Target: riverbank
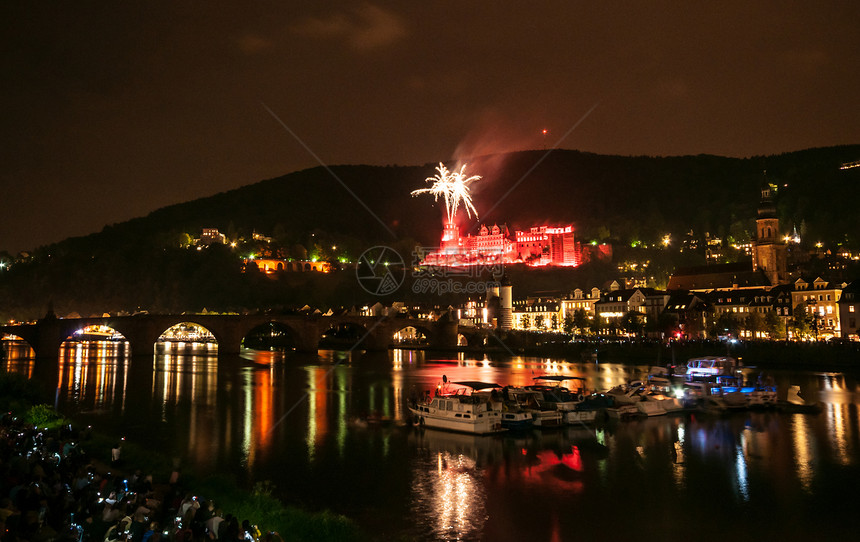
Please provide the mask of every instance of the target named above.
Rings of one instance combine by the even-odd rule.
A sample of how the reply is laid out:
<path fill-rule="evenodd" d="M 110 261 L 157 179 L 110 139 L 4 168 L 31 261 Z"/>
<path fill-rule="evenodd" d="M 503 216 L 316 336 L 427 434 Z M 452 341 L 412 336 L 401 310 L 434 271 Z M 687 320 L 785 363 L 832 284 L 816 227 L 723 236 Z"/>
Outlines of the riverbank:
<path fill-rule="evenodd" d="M 102 433 L 90 426 L 79 427 L 57 415 L 48 405 L 40 404 L 27 408 L 20 405 L 20 398 L 3 394 L 0 400 L 6 407 L 11 402 L 17 406 L 0 420 L 0 498 L 9 498 L 9 515 L 0 510 L 0 522 L 13 515 L 12 524 L 4 524 L 19 540 L 80 540 L 83 533 L 92 542 L 131 538 L 135 527 L 137 539 L 156 522 L 161 526 L 152 542 L 161 537 L 172 541 L 181 539 L 183 528 L 177 520 L 183 499 L 191 495 L 199 513 L 185 521 L 186 529 L 192 518 L 196 525 L 195 540 L 210 541 L 214 535 L 207 525 L 219 511 L 225 521 L 247 522 L 248 541 L 261 542 L 337 540 L 367 540 L 353 520 L 329 511 L 311 512 L 285 505 L 272 494 L 274 486 L 268 482 L 259 482 L 247 491 L 228 476 L 198 477 L 191 467 L 180 468 L 176 461 L 145 445 Z M 0 389 L 28 390 L 28 381 L 21 381 L 20 375 L 3 374 L 0 378 Z M 32 520 L 32 511 L 40 517 L 36 525 Z M 112 528 L 116 536 L 110 539 L 105 536 Z M 146 508 L 149 512 L 137 513 L 140 507 Z M 131 518 L 126 526 L 122 524 L 123 518 Z M 32 399 L 36 393 L 23 393 Z M 48 497 L 45 503 L 40 502 L 43 495 Z"/>
<path fill-rule="evenodd" d="M 501 339 L 494 345 L 479 348 L 461 347 L 458 351 L 477 356 L 485 354 L 515 355 L 562 358 L 572 361 L 659 365 L 682 364 L 691 357 L 727 355 L 741 360 L 745 365 L 771 369 L 789 369 L 819 371 L 845 371 L 860 370 L 860 343 L 852 342 L 831 343 L 827 342 L 744 341 L 663 341 L 642 339 L 620 340 L 570 340 L 561 336 L 541 335 L 542 340 L 534 340 L 525 346 L 521 342 Z"/>

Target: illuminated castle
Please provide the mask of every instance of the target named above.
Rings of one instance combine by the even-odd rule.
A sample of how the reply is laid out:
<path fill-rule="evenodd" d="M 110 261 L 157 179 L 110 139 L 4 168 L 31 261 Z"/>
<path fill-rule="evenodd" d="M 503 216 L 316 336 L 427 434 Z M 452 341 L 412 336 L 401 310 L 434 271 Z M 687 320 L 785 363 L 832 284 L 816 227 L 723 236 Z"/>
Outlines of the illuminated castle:
<path fill-rule="evenodd" d="M 506 224 L 500 227 L 495 223 L 491 228 L 481 225 L 477 235 L 461 236 L 455 221 L 458 207 L 462 206 L 469 218 L 473 213 L 477 219 L 477 211 L 472 203 L 469 186 L 482 178 L 476 175 L 466 176 L 464 163 L 459 170 L 449 171 L 441 162 L 437 168 L 438 175 L 424 179 L 432 183 L 431 187 L 411 191 L 412 195 L 432 194 L 435 200 L 444 199 L 447 219 L 444 224 L 439 251 L 426 255 L 421 264 L 435 266 L 457 266 L 523 263 L 534 266 L 554 265 L 563 266 L 578 266 L 581 262 L 580 246 L 575 242 L 573 226 L 553 227 L 542 226 L 532 227 L 529 232 L 516 231 L 512 240 Z"/>
<path fill-rule="evenodd" d="M 439 251 L 427 255 L 422 263 L 427 265 L 448 266 L 523 263 L 533 266 L 555 265 L 560 266 L 578 266 L 581 262 L 581 253 L 579 244 L 575 242 L 573 225 L 559 227 L 537 226 L 527 231 L 514 231 L 513 240 L 507 226 L 495 224 L 490 228 L 483 224 L 476 235 L 469 234 L 462 238 L 456 224 L 448 222 L 444 227 Z"/>

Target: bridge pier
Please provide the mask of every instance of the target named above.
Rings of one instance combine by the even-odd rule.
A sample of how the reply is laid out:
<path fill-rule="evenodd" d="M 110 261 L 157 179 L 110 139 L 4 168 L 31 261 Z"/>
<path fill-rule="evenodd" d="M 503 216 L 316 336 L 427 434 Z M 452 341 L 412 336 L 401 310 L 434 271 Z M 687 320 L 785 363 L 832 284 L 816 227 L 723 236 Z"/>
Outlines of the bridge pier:
<path fill-rule="evenodd" d="M 435 337 L 435 346 L 442 348 L 454 348 L 458 346 L 458 341 L 459 327 L 458 323 L 452 319 L 446 320 L 441 320 L 436 322 Z"/>

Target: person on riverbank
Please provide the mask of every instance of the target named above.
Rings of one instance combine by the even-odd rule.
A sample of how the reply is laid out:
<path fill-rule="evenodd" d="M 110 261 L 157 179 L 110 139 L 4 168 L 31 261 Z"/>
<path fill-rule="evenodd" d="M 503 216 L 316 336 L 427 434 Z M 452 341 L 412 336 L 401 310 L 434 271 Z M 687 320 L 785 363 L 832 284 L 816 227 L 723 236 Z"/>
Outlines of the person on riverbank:
<path fill-rule="evenodd" d="M 178 486 L 157 485 L 154 492 L 152 474 L 143 476 L 139 469 L 128 479 L 125 473 L 112 467 L 109 473 L 100 462 L 90 463 L 85 451 L 72 452 L 71 439 L 61 446 L 62 429 L 55 434 L 22 424 L 11 417 L 6 417 L 0 424 L 0 542 L 145 542 L 202 542 L 208 540 L 226 540 L 230 542 L 255 541 L 260 538 L 259 531 L 246 520 L 241 528 L 237 519 L 231 517 L 228 526 L 221 510 L 217 510 L 212 502 L 190 494 L 178 501 L 173 495 L 182 495 Z M 178 514 L 183 523 L 173 524 Z M 230 534 L 221 537 L 222 530 Z M 111 460 L 118 459 L 112 452 Z"/>
<path fill-rule="evenodd" d="M 114 467 L 118 467 L 120 463 L 121 453 L 121 445 L 118 441 L 111 450 L 111 465 Z"/>
<path fill-rule="evenodd" d="M 207 522 L 206 526 L 207 528 L 207 533 L 210 540 L 218 540 L 218 533 L 220 526 L 224 521 L 223 512 L 219 507 Z"/>

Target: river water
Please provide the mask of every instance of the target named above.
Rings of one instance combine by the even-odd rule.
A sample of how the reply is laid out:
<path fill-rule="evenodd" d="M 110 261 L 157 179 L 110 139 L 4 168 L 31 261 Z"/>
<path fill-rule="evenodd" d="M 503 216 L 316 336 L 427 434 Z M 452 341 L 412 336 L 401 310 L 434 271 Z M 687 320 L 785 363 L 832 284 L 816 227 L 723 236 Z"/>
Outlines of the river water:
<path fill-rule="evenodd" d="M 283 501 L 314 510 L 329 509 L 352 517 L 375 538 L 430 540 L 574 540 L 583 537 L 643 540 L 805 540 L 856 539 L 857 490 L 860 486 L 860 387 L 854 377 L 840 373 L 771 371 L 783 397 L 788 385 L 799 385 L 808 399 L 821 401 L 824 407 L 819 415 L 748 411 L 721 416 L 694 414 L 665 416 L 596 426 L 477 437 L 409 426 L 405 398 L 412 390 L 433 389 L 443 377 L 525 386 L 536 375 L 548 373 L 586 377 L 589 387 L 601 390 L 647 373 L 649 367 L 625 365 L 605 360 L 594 363 L 530 357 L 478 358 L 469 355 L 400 350 L 379 353 L 320 351 L 317 355 L 246 352 L 241 356 L 219 358 L 213 346 L 164 346 L 151 358 L 127 359 L 121 343 L 64 345 L 56 373 L 36 370 L 25 349 L 12 348 L 5 369 L 33 375 L 55 389 L 56 407 L 66 415 L 170 454 L 200 473 L 232 473 L 245 485 L 269 479 Z"/>

